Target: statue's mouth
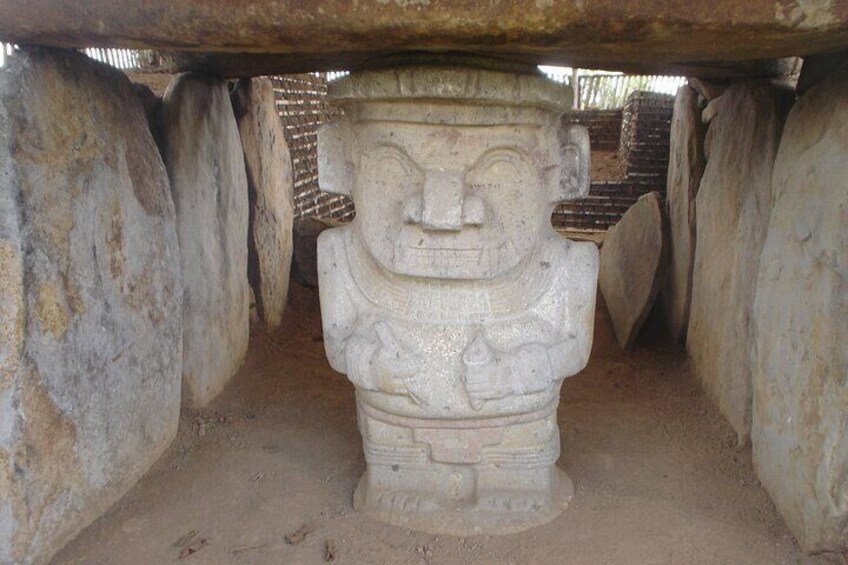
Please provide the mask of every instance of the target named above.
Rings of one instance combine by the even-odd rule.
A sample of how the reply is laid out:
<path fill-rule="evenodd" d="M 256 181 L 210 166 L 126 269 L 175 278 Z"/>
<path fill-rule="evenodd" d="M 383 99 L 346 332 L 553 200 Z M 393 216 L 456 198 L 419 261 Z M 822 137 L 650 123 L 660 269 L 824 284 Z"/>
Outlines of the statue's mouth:
<path fill-rule="evenodd" d="M 386 238 L 381 241 L 374 239 L 369 243 L 366 235 L 357 230 L 359 237 L 364 237 L 363 248 L 371 250 L 370 254 L 388 271 L 395 274 L 414 277 L 434 279 L 467 280 L 492 279 L 508 271 L 517 265 L 520 259 L 518 252 L 512 241 L 497 230 L 487 230 L 483 234 L 478 228 L 446 233 L 428 233 L 420 229 L 414 229 L 410 226 L 404 226 L 396 231 L 381 230 L 380 235 Z"/>
<path fill-rule="evenodd" d="M 412 266 L 452 267 L 473 266 L 477 268 L 487 268 L 492 265 L 498 261 L 491 256 L 498 253 L 497 249 L 478 247 L 463 248 L 459 247 L 426 247 L 398 245 L 396 249 L 395 261 Z"/>
<path fill-rule="evenodd" d="M 502 239 L 484 242 L 478 233 L 464 233 L 449 237 L 422 237 L 418 234 L 414 234 L 401 232 L 394 246 L 393 270 L 401 274 L 424 277 L 458 279 L 478 279 L 495 277 L 507 265 L 513 263 L 514 248 Z"/>

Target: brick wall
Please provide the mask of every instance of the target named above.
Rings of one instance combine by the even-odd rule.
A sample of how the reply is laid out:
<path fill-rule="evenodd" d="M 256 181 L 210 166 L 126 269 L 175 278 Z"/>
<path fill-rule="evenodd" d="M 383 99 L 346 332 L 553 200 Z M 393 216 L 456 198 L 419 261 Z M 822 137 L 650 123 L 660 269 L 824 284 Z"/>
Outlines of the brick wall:
<path fill-rule="evenodd" d="M 615 224 L 640 196 L 650 191 L 658 191 L 665 197 L 669 152 L 670 128 L 673 111 L 674 97 L 670 95 L 638 91 L 630 95 L 622 112 L 619 152 L 627 165 L 624 179 L 609 181 L 592 181 L 588 197 L 561 205 L 555 210 L 552 221 L 556 228 L 565 229 L 605 231 Z M 603 148 L 593 143 L 592 149 Z"/>
<path fill-rule="evenodd" d="M 588 128 L 592 149 L 616 150 L 619 146 L 621 135 L 623 112 L 621 108 L 612 110 L 581 110 L 566 112 L 563 117 L 563 125 L 582 125 Z"/>
<path fill-rule="evenodd" d="M 311 217 L 328 218 L 344 221 L 352 219 L 355 213 L 352 201 L 344 196 L 330 194 L 320 190 L 317 163 L 317 130 L 321 124 L 339 114 L 327 101 L 327 86 L 324 74 L 301 74 L 270 77 L 274 86 L 277 109 L 283 123 L 287 143 L 292 157 L 294 185 L 295 218 Z"/>

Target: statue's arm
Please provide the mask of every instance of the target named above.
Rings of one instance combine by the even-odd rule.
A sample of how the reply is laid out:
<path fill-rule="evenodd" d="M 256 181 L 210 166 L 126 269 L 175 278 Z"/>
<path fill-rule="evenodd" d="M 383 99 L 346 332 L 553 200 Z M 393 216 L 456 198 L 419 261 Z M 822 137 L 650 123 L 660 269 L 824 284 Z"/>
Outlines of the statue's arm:
<path fill-rule="evenodd" d="M 586 242 L 581 243 L 571 242 L 568 249 L 569 256 L 563 276 L 558 278 L 560 288 L 556 289 L 553 302 L 554 307 L 547 310 L 554 315 L 550 321 L 556 329 L 556 339 L 546 345 L 543 365 L 549 367 L 551 380 L 561 380 L 576 374 L 583 370 L 589 361 L 595 324 L 595 297 L 597 288 L 599 257 L 597 248 L 594 244 Z"/>
<path fill-rule="evenodd" d="M 576 374 L 587 365 L 592 346 L 598 266 L 599 260 L 597 248 L 593 244 L 570 242 L 568 251 L 569 255 L 565 268 L 567 273 L 575 275 L 558 278 L 552 301 L 538 310 L 538 315 L 544 319 L 552 329 L 551 338 L 544 343 L 529 343 L 501 355 L 501 363 L 506 374 L 505 378 L 513 394 L 527 394 L 544 390 L 552 383 Z"/>
<path fill-rule="evenodd" d="M 349 270 L 342 229 L 325 230 L 318 239 L 319 292 L 321 304 L 325 350 L 331 366 L 334 370 L 347 375 L 348 379 L 357 387 L 368 390 L 412 396 L 406 385 L 420 359 L 398 342 L 386 321 L 368 322 L 358 310 L 354 292 L 358 292 Z"/>
<path fill-rule="evenodd" d="M 319 293 L 325 350 L 330 364 L 334 370 L 348 375 L 348 358 L 346 351 L 356 329 L 359 316 L 355 305 L 349 294 L 348 287 L 351 281 L 345 247 L 343 229 L 324 230 L 319 236 L 317 244 L 317 255 L 319 286 Z"/>
<path fill-rule="evenodd" d="M 389 394 L 407 396 L 420 405 L 424 402 L 410 390 L 410 380 L 414 377 L 421 362 L 421 357 L 399 341 L 387 321 L 379 319 L 369 326 L 360 328 L 347 339 L 345 350 L 345 360 L 348 378 L 357 386 L 366 390 L 379 391 Z"/>

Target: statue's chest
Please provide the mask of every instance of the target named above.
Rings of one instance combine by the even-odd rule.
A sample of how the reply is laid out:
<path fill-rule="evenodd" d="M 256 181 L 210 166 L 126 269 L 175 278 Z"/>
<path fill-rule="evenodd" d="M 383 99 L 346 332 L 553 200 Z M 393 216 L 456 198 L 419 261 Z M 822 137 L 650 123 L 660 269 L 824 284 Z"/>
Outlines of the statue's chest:
<path fill-rule="evenodd" d="M 483 335 L 487 343 L 501 351 L 509 351 L 528 343 L 546 343 L 553 339 L 554 328 L 532 309 L 527 307 L 510 315 L 482 314 L 474 311 L 463 317 L 455 311 L 446 317 L 411 315 L 409 311 L 385 308 L 364 300 L 360 305 L 358 321 L 363 328 L 370 327 L 377 322 L 386 322 L 401 342 L 421 355 L 426 365 L 433 367 L 453 368 L 469 344 L 479 335 Z"/>

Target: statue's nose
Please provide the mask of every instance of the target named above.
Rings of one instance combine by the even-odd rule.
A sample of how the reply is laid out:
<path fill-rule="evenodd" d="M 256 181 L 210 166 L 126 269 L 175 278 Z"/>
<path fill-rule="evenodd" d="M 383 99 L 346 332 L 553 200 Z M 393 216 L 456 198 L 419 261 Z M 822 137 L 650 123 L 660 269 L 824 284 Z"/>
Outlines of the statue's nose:
<path fill-rule="evenodd" d="M 441 169 L 427 171 L 422 192 L 408 197 L 404 203 L 404 218 L 406 222 L 420 224 L 423 229 L 431 231 L 459 231 L 465 226 L 478 226 L 483 223 L 485 214 L 483 202 L 478 197 L 465 195 L 464 172 Z"/>

